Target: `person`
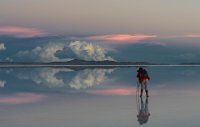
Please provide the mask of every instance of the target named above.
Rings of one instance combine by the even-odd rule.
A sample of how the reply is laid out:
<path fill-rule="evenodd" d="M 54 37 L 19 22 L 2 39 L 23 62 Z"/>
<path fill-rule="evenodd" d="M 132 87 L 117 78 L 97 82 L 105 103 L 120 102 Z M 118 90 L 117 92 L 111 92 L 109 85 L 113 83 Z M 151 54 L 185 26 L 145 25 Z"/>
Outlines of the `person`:
<path fill-rule="evenodd" d="M 150 113 L 148 109 L 148 99 L 147 97 L 144 105 L 143 98 L 141 97 L 140 96 L 141 102 L 140 101 L 141 104 L 139 108 L 138 115 L 137 114 L 138 121 L 140 125 L 147 123 L 150 115 Z"/>
<path fill-rule="evenodd" d="M 143 94 L 143 91 L 145 88 L 146 96 L 149 97 L 148 91 L 147 84 L 150 79 L 149 75 L 148 77 L 148 72 L 144 69 L 141 67 L 137 70 L 137 76 L 140 86 L 141 84 L 140 98 Z"/>

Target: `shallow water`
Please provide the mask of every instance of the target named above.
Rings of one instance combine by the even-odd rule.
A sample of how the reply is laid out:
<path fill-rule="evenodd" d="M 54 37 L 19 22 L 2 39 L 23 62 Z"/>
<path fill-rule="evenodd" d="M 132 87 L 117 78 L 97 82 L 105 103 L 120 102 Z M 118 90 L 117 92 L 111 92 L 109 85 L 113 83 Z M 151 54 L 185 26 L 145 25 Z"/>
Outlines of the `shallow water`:
<path fill-rule="evenodd" d="M 147 67 L 151 79 L 148 85 L 150 93 L 150 96 L 146 102 L 146 96 L 143 96 L 143 103 L 141 103 L 141 98 L 137 97 L 137 85 L 136 72 L 137 68 L 96 69 L 88 69 L 75 71 L 70 69 L 64 68 L 9 68 L 0 70 L 0 119 L 2 127 L 56 127 L 124 127 L 137 127 L 141 126 L 152 127 L 179 127 L 186 126 L 195 127 L 200 125 L 199 121 L 200 113 L 199 107 L 200 105 L 200 87 L 199 83 L 200 79 L 200 68 L 196 67 Z M 142 105 L 148 107 L 149 116 L 147 116 L 145 121 L 138 120 L 138 116 Z"/>

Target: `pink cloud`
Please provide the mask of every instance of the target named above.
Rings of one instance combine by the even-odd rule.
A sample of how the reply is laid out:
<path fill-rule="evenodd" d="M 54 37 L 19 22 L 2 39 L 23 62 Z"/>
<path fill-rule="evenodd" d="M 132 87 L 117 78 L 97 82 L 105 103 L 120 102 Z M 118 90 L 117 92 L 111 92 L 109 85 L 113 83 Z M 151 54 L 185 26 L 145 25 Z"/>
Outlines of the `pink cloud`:
<path fill-rule="evenodd" d="M 154 38 L 158 37 L 155 35 L 142 35 L 138 34 L 134 35 L 124 34 L 116 34 L 114 35 L 108 35 L 96 36 L 92 36 L 87 39 L 89 39 L 93 40 L 108 41 L 137 41 L 147 39 Z"/>
<path fill-rule="evenodd" d="M 40 94 L 30 93 L 18 93 L 8 96 L 4 97 L 0 97 L 0 104 L 23 104 L 36 102 L 41 100 L 45 98 L 46 96 Z"/>
<path fill-rule="evenodd" d="M 108 95 L 115 96 L 137 96 L 135 95 L 139 93 L 137 93 L 137 88 L 135 87 L 125 87 L 121 88 L 113 88 L 105 89 L 87 90 L 86 93 L 98 95 L 106 95 L 110 96 Z M 150 95 L 157 95 L 161 94 L 159 92 L 155 90 L 151 90 L 150 93 Z M 145 96 L 145 91 L 144 94 Z"/>
<path fill-rule="evenodd" d="M 44 32 L 34 28 L 19 27 L 13 26 L 2 26 L 4 27 L 0 27 L 0 35 L 9 35 L 21 38 L 32 37 L 43 36 L 47 34 L 47 33 Z"/>
<path fill-rule="evenodd" d="M 136 89 L 134 88 L 115 88 L 113 89 L 108 89 L 94 90 L 88 90 L 87 93 L 101 95 L 110 95 L 125 96 L 136 95 Z"/>

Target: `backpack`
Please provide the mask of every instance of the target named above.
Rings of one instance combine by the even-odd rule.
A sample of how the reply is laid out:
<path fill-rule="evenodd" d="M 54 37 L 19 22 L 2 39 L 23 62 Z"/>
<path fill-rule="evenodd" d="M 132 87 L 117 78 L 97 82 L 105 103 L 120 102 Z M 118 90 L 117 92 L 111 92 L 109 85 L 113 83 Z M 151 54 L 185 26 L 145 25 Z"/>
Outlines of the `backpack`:
<path fill-rule="evenodd" d="M 144 68 L 141 72 L 141 77 L 149 77 L 147 72 Z"/>

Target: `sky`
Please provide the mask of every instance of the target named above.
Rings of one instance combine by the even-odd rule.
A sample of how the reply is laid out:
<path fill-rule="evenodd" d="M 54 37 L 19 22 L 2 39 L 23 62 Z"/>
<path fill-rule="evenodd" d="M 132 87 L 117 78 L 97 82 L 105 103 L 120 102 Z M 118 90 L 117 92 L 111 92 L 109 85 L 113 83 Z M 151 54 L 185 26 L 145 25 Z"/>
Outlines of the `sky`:
<path fill-rule="evenodd" d="M 138 34 L 175 35 L 196 34 L 200 34 L 199 25 L 200 19 L 199 12 L 200 10 L 198 5 L 200 4 L 199 0 L 175 0 L 177 1 L 171 0 L 166 1 L 162 0 L 141 1 L 135 0 L 127 0 L 123 1 L 119 0 L 103 0 L 99 1 L 95 0 L 86 0 L 82 1 L 78 0 L 59 0 L 55 1 L 45 0 L 1 0 L 0 9 L 1 20 L 0 21 L 0 25 L 13 26 L 20 26 L 38 28 L 46 31 L 50 33 L 59 34 L 79 35 L 96 34 Z"/>
<path fill-rule="evenodd" d="M 103 0 L 99 1 L 95 0 L 86 0 L 82 1 L 78 0 L 59 0 L 55 1 L 45 0 L 1 0 L 0 5 L 0 61 L 40 61 L 44 62 L 49 61 L 62 61 L 76 58 L 88 60 L 105 60 L 128 61 L 135 61 L 167 63 L 198 62 L 200 54 L 199 50 L 200 32 L 199 27 L 200 18 L 199 13 L 200 11 L 199 6 L 200 2 L 196 0 L 175 0 L 177 1 L 170 0 L 166 1 L 162 0 L 153 0 L 149 1 L 139 0 L 127 0 L 123 1 L 119 0 Z"/>
<path fill-rule="evenodd" d="M 199 0 L 0 0 L 0 62 L 42 62 L 65 61 L 76 59 L 99 61 L 108 60 L 119 61 L 146 62 L 168 64 L 191 63 L 200 63 L 200 15 Z M 135 100 L 137 87 L 137 80 L 135 76 L 136 68 L 103 69 L 86 69 L 77 71 L 65 68 L 0 68 L 0 116 L 1 126 L 10 127 L 15 127 L 28 126 L 33 127 L 40 126 L 47 127 L 64 126 L 68 125 L 72 127 L 89 127 L 116 126 L 125 127 L 140 126 L 137 117 L 137 101 Z M 147 67 L 151 79 L 148 85 L 150 89 L 149 110 L 151 114 L 148 123 L 149 126 L 167 126 L 181 127 L 185 125 L 192 126 L 199 126 L 199 75 L 200 69 L 193 67 Z M 187 120 L 187 124 L 182 122 Z"/>

